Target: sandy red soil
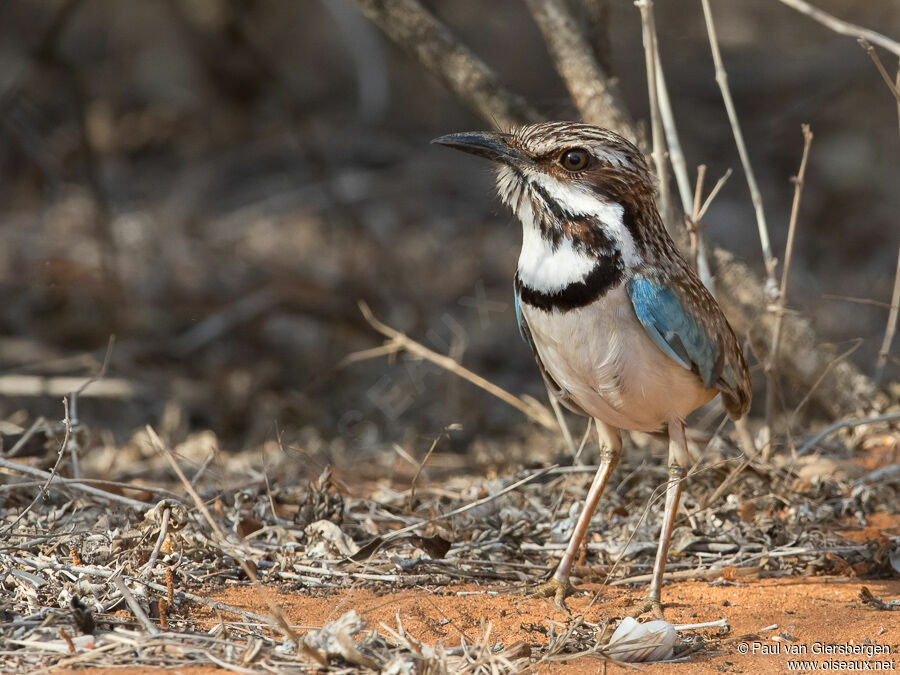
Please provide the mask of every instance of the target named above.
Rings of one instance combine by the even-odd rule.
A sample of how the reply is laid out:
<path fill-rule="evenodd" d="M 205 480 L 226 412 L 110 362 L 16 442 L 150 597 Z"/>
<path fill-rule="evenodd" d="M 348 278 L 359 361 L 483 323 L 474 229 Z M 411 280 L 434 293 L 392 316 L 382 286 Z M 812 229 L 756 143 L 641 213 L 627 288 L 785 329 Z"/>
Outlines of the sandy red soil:
<path fill-rule="evenodd" d="M 877 611 L 864 606 L 857 597 L 863 584 L 884 600 L 900 598 L 900 580 L 855 580 L 842 577 L 751 580 L 740 585 L 713 586 L 705 582 L 682 582 L 665 587 L 663 599 L 668 604 L 667 619 L 677 624 L 727 619 L 732 629 L 716 649 L 693 655 L 688 663 L 647 665 L 653 672 L 704 673 L 787 673 L 787 654 L 761 654 L 787 644 L 806 646 L 810 654 L 816 644 L 886 644 L 891 654 L 873 659 L 894 659 L 895 668 L 900 668 L 900 612 Z M 365 589 L 349 590 L 322 597 L 310 597 L 300 593 L 272 594 L 271 598 L 282 606 L 289 620 L 301 626 L 319 626 L 353 608 L 376 629 L 382 622 L 395 629 L 398 615 L 405 630 L 418 640 L 455 646 L 463 635 L 470 644 L 480 637 L 483 621 L 492 623 L 491 637 L 509 646 L 519 641 L 539 648 L 548 642 L 544 632 L 555 622 L 559 631 L 566 618 L 548 601 L 510 595 L 504 587 L 479 587 L 467 585 L 434 592 L 420 588 L 381 595 Z M 635 595 L 632 591 L 590 584 L 568 602 L 574 614 L 583 614 L 588 621 L 598 623 L 627 611 Z M 246 587 L 231 587 L 213 595 L 217 600 L 246 609 L 265 612 L 265 604 L 256 590 Z M 545 672 L 595 673 L 603 663 L 587 656 L 540 668 Z M 741 643 L 748 643 L 751 653 L 741 654 Z M 608 673 L 627 672 L 610 664 Z M 700 633 L 712 639 L 714 631 L 708 628 Z M 200 612 L 214 624 L 214 616 Z M 775 623 L 778 629 L 762 631 Z M 596 592 L 598 599 L 589 607 Z"/>

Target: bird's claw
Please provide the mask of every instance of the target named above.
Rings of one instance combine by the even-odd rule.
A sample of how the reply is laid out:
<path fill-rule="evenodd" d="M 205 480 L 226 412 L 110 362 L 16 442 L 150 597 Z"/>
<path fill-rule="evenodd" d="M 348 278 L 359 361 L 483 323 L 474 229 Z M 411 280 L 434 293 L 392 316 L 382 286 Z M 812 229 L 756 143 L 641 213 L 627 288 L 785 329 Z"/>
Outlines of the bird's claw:
<path fill-rule="evenodd" d="M 549 580 L 538 585 L 521 589 L 516 593 L 533 598 L 553 598 L 556 606 L 568 616 L 572 615 L 565 603 L 565 598 L 570 595 L 575 590 L 569 580 L 560 580 L 552 576 Z"/>
<path fill-rule="evenodd" d="M 654 619 L 665 620 L 663 608 L 659 598 L 651 596 L 648 596 L 642 600 L 638 606 L 629 613 L 629 616 L 635 619 L 649 611 L 652 615 Z"/>

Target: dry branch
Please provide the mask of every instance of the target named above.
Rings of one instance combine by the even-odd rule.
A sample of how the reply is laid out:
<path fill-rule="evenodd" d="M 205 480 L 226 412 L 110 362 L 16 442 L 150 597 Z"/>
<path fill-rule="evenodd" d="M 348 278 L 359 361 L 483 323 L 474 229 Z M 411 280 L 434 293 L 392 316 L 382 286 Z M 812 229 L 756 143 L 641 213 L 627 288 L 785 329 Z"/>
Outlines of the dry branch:
<path fill-rule="evenodd" d="M 363 352 L 367 356 L 377 356 L 395 353 L 405 350 L 418 357 L 428 361 L 470 382 L 519 410 L 536 422 L 549 429 L 557 429 L 557 424 L 551 412 L 536 401 L 517 397 L 462 366 L 450 357 L 434 352 L 400 332 L 375 319 L 368 305 L 360 301 L 360 309 L 367 322 L 377 331 L 391 340 L 387 345 Z M 351 354 L 344 360 L 344 364 L 359 360 L 359 354 Z"/>
<path fill-rule="evenodd" d="M 633 125 L 625 112 L 615 87 L 597 61 L 583 33 L 563 0 L 524 0 L 544 38 L 547 48 L 579 111 L 586 122 L 609 128 L 634 141 L 636 137 Z"/>
<path fill-rule="evenodd" d="M 436 76 L 469 107 L 483 118 L 506 130 L 524 121 L 537 121 L 540 117 L 522 97 L 506 89 L 500 82 L 496 74 L 470 50 L 455 38 L 448 28 L 427 11 L 417 0 L 357 0 L 357 4 L 366 16 L 375 23 L 397 44 L 408 52 Z"/>

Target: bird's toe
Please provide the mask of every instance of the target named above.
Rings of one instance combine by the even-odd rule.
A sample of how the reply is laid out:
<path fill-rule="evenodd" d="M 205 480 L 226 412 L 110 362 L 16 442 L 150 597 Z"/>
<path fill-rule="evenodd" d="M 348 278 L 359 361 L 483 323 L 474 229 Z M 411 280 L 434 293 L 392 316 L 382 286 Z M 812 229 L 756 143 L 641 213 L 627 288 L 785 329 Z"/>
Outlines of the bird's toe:
<path fill-rule="evenodd" d="M 565 598 L 572 594 L 575 589 L 568 579 L 562 580 L 552 577 L 551 579 L 535 586 L 531 586 L 515 591 L 518 594 L 533 598 L 554 598 L 554 603 L 558 609 L 567 615 L 571 615 L 570 611 L 566 605 Z"/>
<path fill-rule="evenodd" d="M 665 620 L 663 606 L 660 599 L 648 596 L 641 601 L 629 614 L 632 618 L 637 618 L 645 613 L 650 612 L 654 619 Z"/>

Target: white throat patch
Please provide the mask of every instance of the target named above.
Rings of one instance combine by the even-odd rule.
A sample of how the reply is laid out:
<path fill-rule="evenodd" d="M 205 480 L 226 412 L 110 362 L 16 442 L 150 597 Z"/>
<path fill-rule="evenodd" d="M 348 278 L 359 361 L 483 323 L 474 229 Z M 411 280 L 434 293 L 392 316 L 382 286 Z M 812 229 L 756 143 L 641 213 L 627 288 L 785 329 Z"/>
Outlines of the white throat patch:
<path fill-rule="evenodd" d="M 498 173 L 498 187 L 501 198 L 516 214 L 523 226 L 523 242 L 518 264 L 518 276 L 523 284 L 537 291 L 554 293 L 583 280 L 596 266 L 598 258 L 589 252 L 578 249 L 569 238 L 562 236 L 555 248 L 541 233 L 541 226 L 531 200 L 541 200 L 540 195 L 522 185 L 522 179 L 513 171 L 504 166 Z M 615 242 L 626 268 L 633 267 L 640 262 L 634 241 L 623 222 L 624 209 L 620 204 L 604 202 L 592 194 L 573 185 L 567 185 L 545 174 L 535 172 L 525 176 L 525 180 L 539 185 L 550 199 L 571 216 L 591 218 L 600 224 L 611 240 Z"/>

